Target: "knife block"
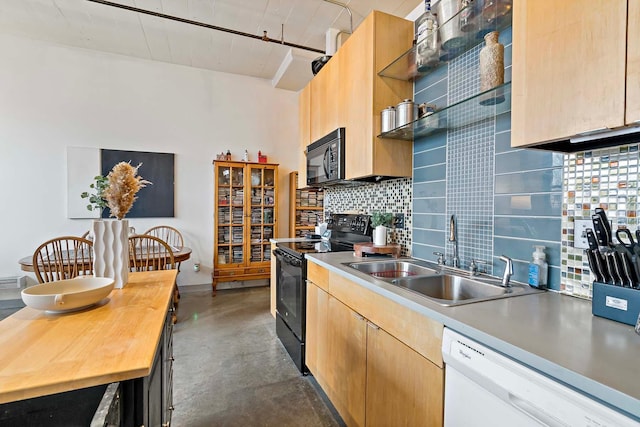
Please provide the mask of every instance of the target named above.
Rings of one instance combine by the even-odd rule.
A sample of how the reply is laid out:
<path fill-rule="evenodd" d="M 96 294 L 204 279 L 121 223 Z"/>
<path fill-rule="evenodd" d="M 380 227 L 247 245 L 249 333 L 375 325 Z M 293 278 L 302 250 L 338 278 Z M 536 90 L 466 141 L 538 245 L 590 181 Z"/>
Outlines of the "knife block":
<path fill-rule="evenodd" d="M 592 310 L 593 315 L 606 318 L 630 325 L 636 325 L 640 311 L 640 290 L 611 285 L 598 282 L 594 282 L 593 287 Z"/>

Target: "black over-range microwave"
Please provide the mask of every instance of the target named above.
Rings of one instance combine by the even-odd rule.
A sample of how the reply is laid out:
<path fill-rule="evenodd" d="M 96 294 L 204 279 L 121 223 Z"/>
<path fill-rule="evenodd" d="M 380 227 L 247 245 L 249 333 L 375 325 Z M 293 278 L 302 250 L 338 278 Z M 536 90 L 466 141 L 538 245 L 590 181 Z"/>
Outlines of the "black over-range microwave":
<path fill-rule="evenodd" d="M 322 138 L 308 145 L 306 152 L 307 162 L 307 185 L 312 186 L 320 186 L 333 184 L 344 180 L 345 174 L 345 128 L 339 128 Z"/>

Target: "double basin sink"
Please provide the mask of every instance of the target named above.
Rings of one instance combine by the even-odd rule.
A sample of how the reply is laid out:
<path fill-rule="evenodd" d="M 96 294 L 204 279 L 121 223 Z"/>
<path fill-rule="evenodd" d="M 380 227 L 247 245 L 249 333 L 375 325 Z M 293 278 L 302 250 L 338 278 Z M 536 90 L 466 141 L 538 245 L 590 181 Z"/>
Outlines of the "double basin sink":
<path fill-rule="evenodd" d="M 457 269 L 452 269 L 414 260 L 382 260 L 344 263 L 349 267 L 363 273 L 420 295 L 443 306 L 453 306 L 541 292 L 537 289 L 524 284 L 513 283 L 508 287 L 501 286 L 501 279 L 485 275 L 474 276 Z"/>

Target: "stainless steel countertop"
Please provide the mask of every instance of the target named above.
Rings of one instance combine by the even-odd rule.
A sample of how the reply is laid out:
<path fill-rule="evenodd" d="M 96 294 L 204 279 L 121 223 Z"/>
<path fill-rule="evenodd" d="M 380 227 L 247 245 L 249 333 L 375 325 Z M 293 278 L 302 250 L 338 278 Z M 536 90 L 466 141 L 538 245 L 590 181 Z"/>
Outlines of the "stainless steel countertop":
<path fill-rule="evenodd" d="M 351 262 L 372 259 L 355 257 L 352 252 L 308 254 L 307 259 L 343 276 L 366 288 L 376 292 L 440 322 L 454 330 L 494 349 L 522 363 L 640 420 L 640 336 L 633 331 L 634 327 L 591 315 L 591 302 L 553 292 L 547 292 L 452 307 L 443 307 L 427 299 L 341 264 Z"/>

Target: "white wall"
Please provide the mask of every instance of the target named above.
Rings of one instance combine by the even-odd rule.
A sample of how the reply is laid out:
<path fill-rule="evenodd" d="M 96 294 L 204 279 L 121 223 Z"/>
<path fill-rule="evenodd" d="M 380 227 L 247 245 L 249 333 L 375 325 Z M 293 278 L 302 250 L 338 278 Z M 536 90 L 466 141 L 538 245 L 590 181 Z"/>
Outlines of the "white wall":
<path fill-rule="evenodd" d="M 159 223 L 171 224 L 181 230 L 193 252 L 190 262 L 182 264 L 180 284 L 209 284 L 213 252 L 213 160 L 216 154 L 230 149 L 234 159 L 240 160 L 244 148 L 249 150 L 251 160 L 256 160 L 258 149 L 268 156 L 268 160 L 280 164 L 280 196 L 279 236 L 288 234 L 288 173 L 297 167 L 298 144 L 297 93 L 273 88 L 266 80 L 233 75 L 57 45 L 0 34 L 0 196 L 0 218 L 2 241 L 0 245 L 0 278 L 20 274 L 18 259 L 30 255 L 39 244 L 50 238 L 61 235 L 79 235 L 89 228 L 91 220 L 69 220 L 66 209 L 66 147 L 73 146 L 175 153 L 176 217 L 163 219 L 129 219 L 139 232 Z M 203 268 L 199 274 L 192 273 L 193 261 L 199 261 Z"/>

